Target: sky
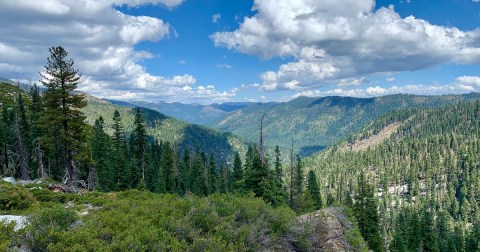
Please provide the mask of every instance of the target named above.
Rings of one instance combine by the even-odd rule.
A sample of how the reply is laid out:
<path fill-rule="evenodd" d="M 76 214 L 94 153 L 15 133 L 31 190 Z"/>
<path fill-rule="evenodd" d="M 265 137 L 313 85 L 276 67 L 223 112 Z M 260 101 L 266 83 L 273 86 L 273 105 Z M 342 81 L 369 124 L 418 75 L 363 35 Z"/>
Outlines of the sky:
<path fill-rule="evenodd" d="M 300 96 L 319 97 L 333 95 L 367 97 L 399 93 L 429 94 L 480 92 L 480 0 L 398 0 L 394 1 L 352 0 L 104 0 L 2 0 L 0 15 L 0 76 L 15 80 L 39 82 L 51 46 L 63 46 L 75 62 L 75 67 L 83 74 L 79 89 L 95 96 L 117 100 L 158 101 L 206 104 L 233 101 L 287 101 Z"/>

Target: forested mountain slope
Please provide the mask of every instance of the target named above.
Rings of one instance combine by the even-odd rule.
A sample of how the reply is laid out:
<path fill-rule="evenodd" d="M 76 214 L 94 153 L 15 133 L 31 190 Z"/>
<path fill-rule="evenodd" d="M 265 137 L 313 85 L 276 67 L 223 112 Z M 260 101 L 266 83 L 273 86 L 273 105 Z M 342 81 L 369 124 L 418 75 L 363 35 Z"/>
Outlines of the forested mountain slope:
<path fill-rule="evenodd" d="M 338 203 L 352 205 L 352 198 L 358 190 L 359 180 L 364 174 L 369 184 L 374 185 L 376 197 L 379 201 L 379 210 L 384 250 L 390 247 L 390 251 L 415 251 L 420 248 L 429 248 L 435 251 L 478 251 L 478 240 L 480 236 L 480 213 L 478 204 L 480 199 L 480 100 L 437 108 L 422 108 L 394 111 L 380 117 L 355 134 L 347 141 L 321 152 L 306 160 L 306 167 L 314 170 L 320 179 L 321 191 L 328 204 Z M 365 148 L 357 148 L 362 141 Z"/>
<path fill-rule="evenodd" d="M 480 99 L 480 94 L 473 93 L 462 95 L 422 96 L 401 94 L 370 98 L 335 97 L 313 98 L 301 97 L 285 103 L 257 103 L 231 112 L 224 118 L 215 122 L 212 126 L 224 131 L 230 132 L 243 137 L 250 141 L 258 141 L 259 120 L 265 113 L 264 131 L 266 143 L 272 147 L 278 145 L 283 149 L 289 149 L 293 138 L 295 147 L 299 149 L 305 156 L 343 140 L 375 118 L 395 109 L 422 107 L 436 107 L 461 101 Z"/>
<path fill-rule="evenodd" d="M 191 123 L 203 125 L 208 125 L 215 121 L 228 115 L 228 111 L 229 112 L 245 107 L 251 104 L 246 102 L 230 102 L 218 104 L 203 105 L 201 104 L 187 104 L 176 102 L 172 103 L 162 102 L 154 102 L 156 103 L 137 101 L 131 101 L 130 104 L 155 110 L 160 112 L 166 115 L 186 121 Z M 113 101 L 114 103 L 118 103 L 118 101 Z"/>
<path fill-rule="evenodd" d="M 133 124 L 136 108 L 140 109 L 145 118 L 147 127 L 147 134 L 155 137 L 159 140 L 167 141 L 176 144 L 180 151 L 188 147 L 193 150 L 198 146 L 202 152 L 209 153 L 215 153 L 218 160 L 226 159 L 227 158 L 232 159 L 235 150 L 242 152 L 246 151 L 244 144 L 237 138 L 231 134 L 210 129 L 204 126 L 200 126 L 192 124 L 169 117 L 154 110 L 138 107 L 128 107 L 115 105 L 110 102 L 90 96 L 87 98 L 88 104 L 84 111 L 87 118 L 87 123 L 93 125 L 94 121 L 100 116 L 104 118 L 106 126 L 106 132 L 110 133 L 114 132 L 110 125 L 113 125 L 113 114 L 115 110 L 119 110 L 127 133 L 133 129 Z"/>

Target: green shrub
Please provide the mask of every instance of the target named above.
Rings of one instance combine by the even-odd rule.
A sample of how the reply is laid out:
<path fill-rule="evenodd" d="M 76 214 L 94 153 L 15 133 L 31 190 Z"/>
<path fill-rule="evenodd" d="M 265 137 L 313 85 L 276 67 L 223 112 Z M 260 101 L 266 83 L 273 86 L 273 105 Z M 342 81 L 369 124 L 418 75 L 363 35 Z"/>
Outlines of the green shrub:
<path fill-rule="evenodd" d="M 30 191 L 20 186 L 17 186 L 6 183 L 0 183 L 0 210 L 22 210 L 27 208 L 31 206 L 35 201 L 35 200 Z"/>
<path fill-rule="evenodd" d="M 11 248 L 15 234 L 14 229 L 15 225 L 15 222 L 7 223 L 0 221 L 0 251 L 7 251 L 10 246 Z"/>
<path fill-rule="evenodd" d="M 66 209 L 61 206 L 55 206 L 51 208 L 42 209 L 29 216 L 30 225 L 27 230 L 29 239 L 28 242 L 30 247 L 34 248 L 39 251 L 45 251 L 49 244 L 57 242 L 62 232 L 69 230 L 79 218 L 76 212 Z"/>

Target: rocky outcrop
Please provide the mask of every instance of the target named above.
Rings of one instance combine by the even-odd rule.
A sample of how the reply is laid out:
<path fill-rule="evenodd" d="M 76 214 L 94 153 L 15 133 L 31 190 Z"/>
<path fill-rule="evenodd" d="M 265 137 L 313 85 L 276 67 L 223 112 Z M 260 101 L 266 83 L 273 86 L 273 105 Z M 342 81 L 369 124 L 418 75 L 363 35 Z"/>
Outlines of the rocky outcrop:
<path fill-rule="evenodd" d="M 307 223 L 314 229 L 314 240 L 312 240 L 312 251 L 338 252 L 347 251 L 355 251 L 360 249 L 354 247 L 347 241 L 346 235 L 353 227 L 352 223 L 349 220 L 344 210 L 340 208 L 327 208 L 300 216 L 297 218 L 300 223 Z"/>

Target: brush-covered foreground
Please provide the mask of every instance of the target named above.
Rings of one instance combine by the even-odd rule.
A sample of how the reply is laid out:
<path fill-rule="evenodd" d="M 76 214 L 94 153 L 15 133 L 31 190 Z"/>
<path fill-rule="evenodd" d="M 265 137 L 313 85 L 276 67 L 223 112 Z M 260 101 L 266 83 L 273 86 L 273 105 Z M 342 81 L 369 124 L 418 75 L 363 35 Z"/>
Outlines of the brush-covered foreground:
<path fill-rule="evenodd" d="M 261 199 L 250 196 L 236 196 L 228 194 L 215 194 L 208 197 L 197 197 L 192 195 L 182 196 L 167 194 L 157 194 L 135 190 L 111 193 L 88 192 L 84 196 L 52 192 L 46 189 L 31 189 L 40 186 L 35 184 L 24 187 L 0 182 L 0 209 L 2 214 L 27 216 L 28 224 L 22 229 L 15 231 L 15 224 L 0 223 L 0 251 L 7 251 L 13 248 L 31 249 L 35 251 L 309 251 L 316 250 L 322 236 L 316 233 L 317 228 L 310 222 L 298 221 L 295 213 L 286 207 L 273 208 Z M 344 232 L 354 250 L 364 249 L 364 243 L 356 227 L 349 222 L 352 227 Z"/>

